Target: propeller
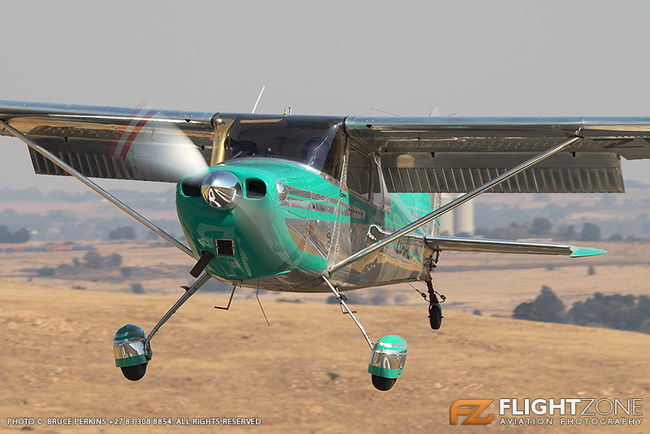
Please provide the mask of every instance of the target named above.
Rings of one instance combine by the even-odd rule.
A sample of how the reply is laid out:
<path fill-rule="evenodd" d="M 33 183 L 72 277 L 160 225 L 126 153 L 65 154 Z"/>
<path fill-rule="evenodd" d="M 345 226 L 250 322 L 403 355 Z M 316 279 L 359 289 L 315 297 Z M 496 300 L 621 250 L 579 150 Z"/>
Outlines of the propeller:
<path fill-rule="evenodd" d="M 185 131 L 174 123 L 151 120 L 145 124 L 141 130 L 137 132 L 125 153 L 124 148 L 128 143 L 123 144 L 122 152 L 117 157 L 129 163 L 137 170 L 139 169 L 145 173 L 150 172 L 158 175 L 161 179 L 178 182 L 184 175 L 200 173 L 208 167 L 206 159 L 201 152 L 201 145 L 195 144 Z M 127 134 L 127 129 L 122 135 Z"/>

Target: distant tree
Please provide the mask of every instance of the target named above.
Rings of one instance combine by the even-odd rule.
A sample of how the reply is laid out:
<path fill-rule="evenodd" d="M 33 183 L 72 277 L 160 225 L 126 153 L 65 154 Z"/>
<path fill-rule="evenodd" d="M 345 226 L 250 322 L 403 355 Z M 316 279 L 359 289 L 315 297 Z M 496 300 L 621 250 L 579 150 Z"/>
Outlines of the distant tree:
<path fill-rule="evenodd" d="M 6 226 L 2 225 L 1 227 L 0 225 L 0 242 L 5 243 L 11 242 L 9 240 L 11 232 L 10 234 L 10 232 Z"/>
<path fill-rule="evenodd" d="M 136 238 L 136 234 L 134 229 L 129 226 L 122 226 L 124 227 L 119 227 L 109 232 L 109 240 L 132 240 Z"/>
<path fill-rule="evenodd" d="M 580 235 L 580 241 L 601 241 L 601 230 L 599 226 L 595 224 L 588 222 L 584 224 L 582 231 Z"/>
<path fill-rule="evenodd" d="M 303 301 L 299 298 L 292 299 L 288 298 L 279 298 L 275 300 L 277 301 L 275 302 L 282 303 L 303 303 Z"/>
<path fill-rule="evenodd" d="M 644 295 L 637 297 L 630 295 L 624 295 L 616 294 L 607 296 L 596 292 L 593 296 L 582 302 L 576 302 L 568 312 L 574 323 L 581 325 L 595 325 L 625 330 L 641 330 L 650 318 L 650 298 Z"/>
<path fill-rule="evenodd" d="M 573 240 L 577 239 L 578 235 L 573 224 L 568 226 L 561 226 L 558 231 L 557 236 L 558 239 L 567 240 Z"/>
<path fill-rule="evenodd" d="M 107 257 L 106 261 L 106 265 L 110 267 L 119 267 L 122 263 L 122 258 L 120 254 L 118 253 L 114 253 Z"/>
<path fill-rule="evenodd" d="M 142 294 L 145 292 L 143 287 L 142 284 L 138 283 L 133 283 L 130 288 L 132 293 L 138 294 Z"/>
<path fill-rule="evenodd" d="M 506 227 L 496 228 L 490 233 L 489 237 L 497 239 L 516 239 L 525 238 L 529 236 L 530 223 L 520 224 L 516 222 L 512 222 Z"/>
<path fill-rule="evenodd" d="M 393 297 L 393 300 L 395 304 L 399 305 L 407 303 L 408 299 L 409 298 L 405 295 L 401 294 Z"/>
<path fill-rule="evenodd" d="M 389 295 L 389 291 L 385 289 L 375 289 L 367 302 L 367 304 L 376 305 L 383 305 L 387 304 Z"/>
<path fill-rule="evenodd" d="M 480 316 L 482 316 L 482 314 L 481 310 L 477 309 L 474 309 L 473 311 L 473 315 Z"/>
<path fill-rule="evenodd" d="M 589 266 L 588 269 L 588 275 L 595 275 L 596 273 L 594 266 Z"/>
<path fill-rule="evenodd" d="M 333 295 L 328 297 L 327 298 L 325 301 L 326 304 L 339 304 L 339 302 L 336 296 Z"/>
<path fill-rule="evenodd" d="M 67 264 L 63 263 L 65 264 L 59 264 L 56 268 L 56 274 L 62 276 L 62 275 L 77 274 L 77 269 L 73 265 Z"/>
<path fill-rule="evenodd" d="M 549 235 L 550 231 L 552 227 L 552 222 L 547 218 L 535 218 L 532 223 L 530 231 L 530 234 L 540 236 L 544 236 Z"/>
<path fill-rule="evenodd" d="M 543 285 L 539 296 L 535 300 L 536 303 L 540 312 L 541 321 L 562 323 L 566 322 L 565 305 L 553 292 L 550 287 Z"/>
<path fill-rule="evenodd" d="M 30 232 L 25 228 L 24 227 L 16 231 L 13 235 L 13 241 L 11 242 L 18 243 L 24 243 L 30 240 L 31 236 Z"/>
<path fill-rule="evenodd" d="M 641 332 L 646 334 L 650 334 L 650 319 L 648 319 L 642 324 L 639 330 Z"/>
<path fill-rule="evenodd" d="M 481 226 L 475 229 L 475 235 L 486 237 L 489 237 L 491 233 L 491 231 L 489 228 L 482 226 Z"/>
<path fill-rule="evenodd" d="M 132 267 L 122 267 L 121 270 L 121 275 L 124 277 L 129 277 L 132 273 L 133 270 Z"/>
<path fill-rule="evenodd" d="M 6 226 L 0 226 L 0 243 L 25 243 L 31 239 L 31 232 L 24 227 L 15 232 L 10 232 Z"/>
<path fill-rule="evenodd" d="M 55 269 L 50 267 L 44 266 L 46 267 L 41 267 L 36 270 L 36 272 L 37 276 L 42 277 L 47 277 L 54 276 L 55 274 Z"/>
<path fill-rule="evenodd" d="M 100 254 L 95 251 L 88 251 L 83 258 L 86 267 L 95 269 L 102 268 L 104 260 Z"/>
<path fill-rule="evenodd" d="M 623 241 L 623 238 L 621 234 L 615 233 L 616 234 L 612 234 L 608 239 L 608 241 L 612 241 L 616 242 Z"/>
<path fill-rule="evenodd" d="M 541 321 L 539 313 L 538 313 L 536 304 L 533 302 L 523 302 L 516 306 L 513 312 L 513 317 L 517 319 L 521 319 L 537 321 Z"/>
<path fill-rule="evenodd" d="M 564 303 L 554 294 L 550 287 L 543 285 L 540 293 L 534 301 L 522 303 L 517 306 L 513 312 L 513 317 L 519 319 L 524 319 L 538 321 L 553 322 L 562 323 L 566 322 L 566 316 Z"/>

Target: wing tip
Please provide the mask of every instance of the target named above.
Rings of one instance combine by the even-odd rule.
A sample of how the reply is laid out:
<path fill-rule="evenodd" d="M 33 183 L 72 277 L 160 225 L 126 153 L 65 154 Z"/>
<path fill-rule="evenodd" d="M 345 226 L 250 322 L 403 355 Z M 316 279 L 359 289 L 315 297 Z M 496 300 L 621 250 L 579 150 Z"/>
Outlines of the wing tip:
<path fill-rule="evenodd" d="M 571 246 L 571 251 L 570 258 L 585 257 L 600 255 L 608 253 L 606 250 L 594 248 L 585 247 Z"/>

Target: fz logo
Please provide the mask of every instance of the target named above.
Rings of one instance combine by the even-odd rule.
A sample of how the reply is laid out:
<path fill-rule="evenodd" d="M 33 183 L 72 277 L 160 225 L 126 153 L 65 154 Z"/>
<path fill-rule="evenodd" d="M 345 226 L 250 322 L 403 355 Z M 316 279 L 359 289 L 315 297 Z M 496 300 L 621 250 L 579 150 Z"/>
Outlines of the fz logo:
<path fill-rule="evenodd" d="M 461 424 L 466 425 L 486 425 L 492 422 L 495 418 L 494 414 L 488 414 L 487 416 L 481 417 L 481 413 L 489 407 L 494 400 L 472 400 L 462 399 L 452 402 L 450 409 L 450 425 L 457 425 L 457 420 L 459 415 L 463 416 L 467 416 Z"/>

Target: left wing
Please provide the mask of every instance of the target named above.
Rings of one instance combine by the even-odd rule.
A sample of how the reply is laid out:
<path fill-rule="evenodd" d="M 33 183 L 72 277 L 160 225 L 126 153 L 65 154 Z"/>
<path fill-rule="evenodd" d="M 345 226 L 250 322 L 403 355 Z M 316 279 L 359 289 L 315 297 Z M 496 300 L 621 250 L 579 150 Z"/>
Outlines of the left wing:
<path fill-rule="evenodd" d="M 605 250 L 561 244 L 527 241 L 520 241 L 450 237 L 436 236 L 438 237 L 425 237 L 425 244 L 434 251 L 453 251 L 484 252 L 505 253 L 530 254 L 558 255 L 566 255 L 573 258 L 580 257 L 593 256 L 607 253 Z"/>
<path fill-rule="evenodd" d="M 436 117 L 422 118 L 383 117 L 379 118 L 348 117 L 344 125 L 348 135 L 360 145 L 379 153 L 388 190 L 392 192 L 465 192 L 473 190 L 525 160 L 548 149 L 570 137 L 579 136 L 581 140 L 537 165 L 494 187 L 490 192 L 519 193 L 551 193 L 624 192 L 624 187 L 619 158 L 633 159 L 650 158 L 650 117 Z"/>

